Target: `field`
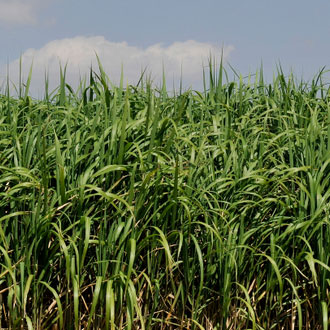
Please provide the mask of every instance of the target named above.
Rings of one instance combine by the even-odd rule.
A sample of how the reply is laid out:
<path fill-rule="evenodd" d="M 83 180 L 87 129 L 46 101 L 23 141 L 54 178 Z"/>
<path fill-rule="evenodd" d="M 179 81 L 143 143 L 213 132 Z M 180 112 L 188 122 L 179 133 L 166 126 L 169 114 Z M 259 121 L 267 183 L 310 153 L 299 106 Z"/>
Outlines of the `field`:
<path fill-rule="evenodd" d="M 254 76 L 229 81 L 221 64 L 217 69 L 210 60 L 210 69 L 204 72 L 204 91 L 187 90 L 169 94 L 165 82 L 158 88 L 143 76 L 136 86 L 112 85 L 101 66 L 74 91 L 66 82 L 63 69 L 59 88 L 49 93 L 46 78 L 44 100 L 34 100 L 29 95 L 30 77 L 18 87 L 18 97 L 10 97 L 8 88 L 0 98 L 0 329 L 24 329 L 327 329 L 329 324 L 330 272 L 330 89 L 322 80 L 322 71 L 310 82 L 299 81 L 291 74 L 286 77 L 279 67 L 271 84 L 265 84 L 261 70 Z"/>

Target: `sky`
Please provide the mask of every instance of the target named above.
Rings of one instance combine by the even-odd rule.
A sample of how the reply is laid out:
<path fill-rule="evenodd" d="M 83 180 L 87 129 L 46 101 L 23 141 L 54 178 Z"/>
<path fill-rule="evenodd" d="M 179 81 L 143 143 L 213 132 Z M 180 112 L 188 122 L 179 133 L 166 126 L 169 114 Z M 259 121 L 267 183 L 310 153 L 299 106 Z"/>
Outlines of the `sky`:
<path fill-rule="evenodd" d="M 67 65 L 67 81 L 75 86 L 81 77 L 85 76 L 91 66 L 97 68 L 96 53 L 112 82 L 118 83 L 122 67 L 124 72 L 124 82 L 129 83 L 136 83 L 143 69 L 147 69 L 156 84 L 160 82 L 163 69 L 166 75 L 167 82 L 177 86 L 181 77 L 186 88 L 202 89 L 202 70 L 207 67 L 210 54 L 219 61 L 222 53 L 229 72 L 231 67 L 244 76 L 255 73 L 262 65 L 266 78 L 271 80 L 279 63 L 287 74 L 292 70 L 298 78 L 311 79 L 323 67 L 330 68 L 330 0 L 276 0 L 202 0 L 116 0 L 0 0 L 0 93 L 3 91 L 8 71 L 10 80 L 17 84 L 20 56 L 22 60 L 23 74 L 25 80 L 33 61 L 32 92 L 37 96 L 42 96 L 46 70 L 52 88 L 58 84 L 60 64 Z"/>

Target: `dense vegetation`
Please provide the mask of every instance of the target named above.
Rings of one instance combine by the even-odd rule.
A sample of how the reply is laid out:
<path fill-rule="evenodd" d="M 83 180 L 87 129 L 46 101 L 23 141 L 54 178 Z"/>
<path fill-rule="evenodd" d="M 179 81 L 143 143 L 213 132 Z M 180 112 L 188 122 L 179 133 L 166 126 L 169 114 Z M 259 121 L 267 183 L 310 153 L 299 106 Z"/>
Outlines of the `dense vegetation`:
<path fill-rule="evenodd" d="M 143 77 L 137 86 L 113 86 L 101 67 L 98 74 L 91 72 L 87 87 L 83 81 L 76 92 L 68 85 L 62 72 L 60 87 L 51 94 L 46 89 L 44 101 L 33 100 L 29 95 L 30 77 L 14 99 L 4 92 L 0 101 L 0 327 L 15 329 L 189 329 L 326 329 L 329 323 L 330 279 L 330 89 L 323 83 L 321 74 L 308 84 L 297 80 L 291 75 L 286 78 L 280 68 L 271 85 L 265 84 L 261 72 L 252 78 L 237 77 L 232 83 L 226 79 L 222 65 L 216 73 L 212 66 L 205 79 L 204 92 L 188 90 L 169 95 L 164 84 L 159 90 Z"/>

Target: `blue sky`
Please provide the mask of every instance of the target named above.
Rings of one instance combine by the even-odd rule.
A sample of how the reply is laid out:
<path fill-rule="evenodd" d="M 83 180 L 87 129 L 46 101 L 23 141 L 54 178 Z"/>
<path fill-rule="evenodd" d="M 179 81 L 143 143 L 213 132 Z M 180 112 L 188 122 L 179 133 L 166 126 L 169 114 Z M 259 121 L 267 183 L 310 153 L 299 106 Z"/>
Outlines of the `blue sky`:
<path fill-rule="evenodd" d="M 280 62 L 286 73 L 293 69 L 297 76 L 309 79 L 323 66 L 329 66 L 330 58 L 330 1 L 326 0 L 279 0 L 275 1 L 259 0 L 217 0 L 166 0 L 123 0 L 119 1 L 105 0 L 0 0 L 0 81 L 6 74 L 8 62 L 12 79 L 17 75 L 18 59 L 22 53 L 25 73 L 33 58 L 34 64 L 33 84 L 35 88 L 42 86 L 42 81 L 46 67 L 55 85 L 58 74 L 59 63 L 68 62 L 68 79 L 74 81 L 84 74 L 91 63 L 95 63 L 94 50 L 98 53 L 106 70 L 115 82 L 118 78 L 123 63 L 125 76 L 129 82 L 134 81 L 144 66 L 148 66 L 157 82 L 163 63 L 169 80 L 179 80 L 181 65 L 185 84 L 200 87 L 202 76 L 202 63 L 206 64 L 210 50 L 218 59 L 223 46 L 225 59 L 237 70 L 244 75 L 255 71 L 262 63 L 267 77 L 271 78 L 276 66 Z"/>

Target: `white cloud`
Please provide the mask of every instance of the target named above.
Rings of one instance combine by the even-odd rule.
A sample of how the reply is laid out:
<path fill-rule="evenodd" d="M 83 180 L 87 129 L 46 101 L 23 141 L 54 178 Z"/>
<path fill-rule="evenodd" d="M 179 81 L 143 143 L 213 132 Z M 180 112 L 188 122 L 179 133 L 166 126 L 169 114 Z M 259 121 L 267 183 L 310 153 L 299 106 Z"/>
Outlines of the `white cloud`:
<path fill-rule="evenodd" d="M 0 24 L 5 26 L 22 25 L 27 25 L 36 24 L 37 20 L 37 15 L 40 8 L 44 6 L 50 0 L 0 0 Z"/>
<path fill-rule="evenodd" d="M 167 81 L 170 87 L 173 80 L 179 81 L 182 67 L 183 80 L 186 85 L 193 85 L 197 82 L 202 80 L 202 64 L 206 64 L 210 54 L 220 59 L 222 48 L 215 45 L 190 40 L 182 42 L 175 42 L 167 46 L 156 44 L 146 48 L 142 48 L 130 45 L 125 42 L 111 42 L 101 36 L 89 37 L 80 36 L 73 38 L 52 41 L 39 49 L 28 49 L 22 55 L 23 68 L 26 75 L 33 60 L 33 68 L 32 85 L 42 91 L 46 68 L 49 74 L 51 86 L 55 87 L 58 83 L 60 62 L 63 66 L 68 62 L 67 73 L 67 82 L 76 86 L 80 75 L 86 75 L 91 65 L 97 70 L 96 53 L 98 55 L 105 70 L 112 82 L 118 83 L 122 64 L 123 66 L 125 83 L 136 83 L 143 69 L 147 67 L 156 83 L 160 81 L 164 64 Z M 19 58 L 9 64 L 11 78 L 18 76 Z M 225 61 L 234 48 L 226 45 L 223 49 L 223 54 Z"/>

